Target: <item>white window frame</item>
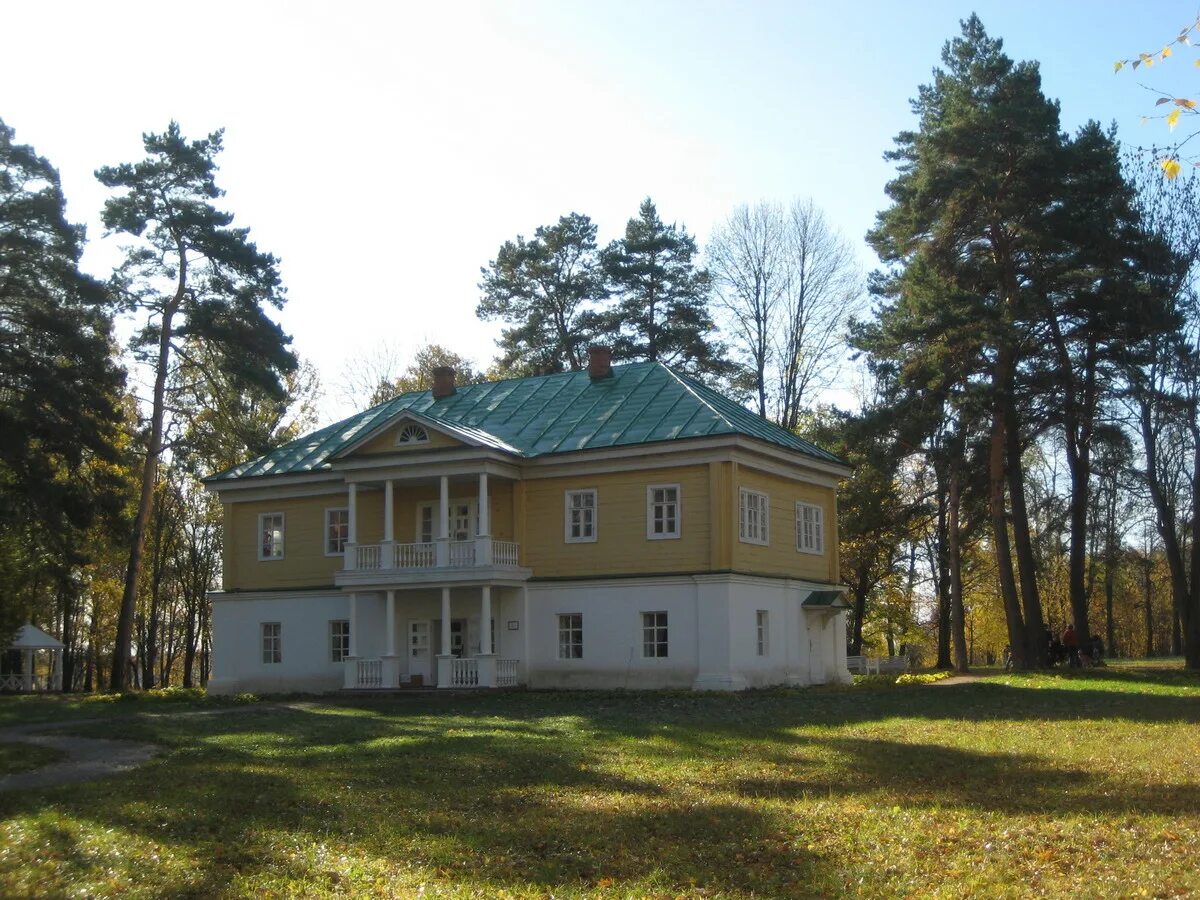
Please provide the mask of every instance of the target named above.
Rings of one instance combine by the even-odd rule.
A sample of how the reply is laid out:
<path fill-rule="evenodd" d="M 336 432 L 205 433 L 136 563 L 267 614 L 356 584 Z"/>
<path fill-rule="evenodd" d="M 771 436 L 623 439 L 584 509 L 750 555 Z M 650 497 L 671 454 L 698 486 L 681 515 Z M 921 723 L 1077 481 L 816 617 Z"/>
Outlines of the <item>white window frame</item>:
<path fill-rule="evenodd" d="M 415 512 L 415 529 L 414 533 L 417 543 L 426 543 L 435 542 L 439 539 L 440 531 L 440 500 L 438 501 L 425 501 L 417 504 Z M 453 521 L 454 507 L 458 505 L 467 505 L 469 509 L 468 515 L 473 525 L 473 531 L 465 540 L 470 540 L 478 536 L 479 526 L 478 503 L 477 498 L 470 497 L 466 498 L 449 498 L 448 504 Z M 422 517 L 425 509 L 430 510 L 430 518 L 432 532 L 430 542 L 422 541 Z M 450 540 L 459 540 L 451 534 Z"/>
<path fill-rule="evenodd" d="M 428 428 L 416 422 L 410 422 L 398 428 L 394 444 L 399 447 L 411 446 L 430 443 L 429 432 Z M 419 437 L 414 437 L 408 440 L 402 440 L 403 436 L 407 434 L 419 434 Z"/>
<path fill-rule="evenodd" d="M 598 538 L 598 498 L 596 489 L 573 489 L 564 492 L 564 543 L 589 543 L 596 542 Z M 591 531 L 590 535 L 576 537 L 572 535 L 572 513 L 576 508 L 571 504 L 574 496 L 591 495 Z"/>
<path fill-rule="evenodd" d="M 558 659 L 563 660 L 583 659 L 583 614 L 579 612 L 557 614 L 558 630 Z"/>
<path fill-rule="evenodd" d="M 679 484 L 668 484 L 648 485 L 646 491 L 647 516 L 646 525 L 648 540 L 680 539 L 681 535 L 681 489 Z M 656 506 L 674 505 L 674 530 L 670 532 L 654 533 Z M 674 491 L 674 501 L 663 501 L 662 505 L 655 501 L 654 495 L 656 491 Z"/>
<path fill-rule="evenodd" d="M 348 619 L 329 620 L 330 656 L 331 662 L 336 663 L 344 662 L 349 657 L 350 643 L 350 624 Z M 335 626 L 345 625 L 344 633 L 339 633 Z"/>
<path fill-rule="evenodd" d="M 770 642 L 769 637 L 769 610 L 760 609 L 756 611 L 756 655 L 760 657 L 765 657 L 769 655 L 769 646 Z"/>
<path fill-rule="evenodd" d="M 344 545 L 348 542 L 350 529 L 349 526 L 349 511 L 348 507 L 334 507 L 325 509 L 325 521 L 324 540 L 325 556 L 330 557 L 341 557 L 345 555 L 344 551 Z M 343 549 L 335 551 L 330 549 L 331 543 L 331 514 L 339 512 L 346 514 L 345 533 L 345 538 L 341 540 Z"/>
<path fill-rule="evenodd" d="M 257 557 L 259 561 L 278 561 L 284 559 L 286 543 L 286 518 L 285 513 L 281 512 L 260 513 L 257 520 L 258 524 L 256 539 L 257 547 Z M 280 523 L 279 529 L 280 535 L 280 554 L 268 556 L 263 554 L 264 520 L 279 517 Z"/>
<path fill-rule="evenodd" d="M 823 507 L 817 504 L 800 501 L 796 503 L 796 548 L 798 552 L 816 555 L 824 555 Z M 805 519 L 808 513 L 813 514 L 811 520 Z M 811 531 L 806 535 L 806 529 L 811 523 Z"/>
<path fill-rule="evenodd" d="M 641 612 L 642 636 L 642 659 L 662 659 L 669 658 L 669 613 L 665 610 Z M 652 646 L 656 648 L 655 652 L 648 654 L 647 649 Z M 648 620 L 651 616 L 655 617 L 648 625 Z M 663 640 L 659 640 L 659 631 Z M 657 651 L 660 646 L 663 652 Z M 661 616 L 661 624 L 659 618 Z"/>
<path fill-rule="evenodd" d="M 770 499 L 769 494 L 749 488 L 739 487 L 739 507 L 738 514 L 739 538 L 740 542 L 764 546 L 768 545 L 770 540 Z M 759 535 L 750 534 L 748 513 L 751 507 L 751 500 L 755 501 L 754 505 L 758 513 Z"/>
<path fill-rule="evenodd" d="M 263 665 L 278 665 L 282 663 L 282 630 L 280 621 L 273 622 L 260 622 L 260 658 Z M 268 634 L 268 628 L 274 629 Z"/>

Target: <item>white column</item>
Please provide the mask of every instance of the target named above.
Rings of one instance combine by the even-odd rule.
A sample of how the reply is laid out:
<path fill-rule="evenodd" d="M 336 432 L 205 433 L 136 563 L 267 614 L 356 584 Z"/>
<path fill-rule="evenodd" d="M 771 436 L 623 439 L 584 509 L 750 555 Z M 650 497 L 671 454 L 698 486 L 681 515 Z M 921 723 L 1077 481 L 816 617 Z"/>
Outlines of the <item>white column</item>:
<path fill-rule="evenodd" d="M 436 566 L 445 567 L 449 565 L 449 499 L 448 476 L 440 476 L 439 521 L 436 546 L 435 550 L 436 556 Z"/>
<path fill-rule="evenodd" d="M 485 656 L 493 654 L 491 634 L 491 621 L 492 617 L 491 606 L 491 585 L 484 585 L 481 589 L 481 612 L 480 635 L 480 653 Z"/>
<path fill-rule="evenodd" d="M 386 595 L 386 655 L 390 657 L 395 656 L 395 590 L 387 590 Z"/>
<path fill-rule="evenodd" d="M 23 676 L 24 690 L 28 692 L 33 690 L 33 652 L 30 648 L 23 651 Z"/>
<path fill-rule="evenodd" d="M 441 600 L 441 654 L 448 656 L 452 654 L 451 643 L 451 619 L 450 588 L 443 586 Z"/>
<path fill-rule="evenodd" d="M 492 540 L 490 536 L 490 518 L 488 484 L 488 475 L 485 471 L 479 474 L 478 501 L 478 527 L 475 542 L 475 566 L 489 566 L 492 562 Z"/>
<path fill-rule="evenodd" d="M 349 593 L 349 650 L 348 657 L 355 658 L 358 656 L 357 651 L 357 593 Z"/>
<path fill-rule="evenodd" d="M 347 538 L 344 546 L 343 557 L 343 570 L 354 570 L 357 565 L 357 555 L 356 551 L 357 537 L 357 485 L 353 482 L 348 485 L 347 512 L 348 517 Z"/>
<path fill-rule="evenodd" d="M 58 691 L 62 691 L 63 665 L 63 657 L 64 649 L 53 650 L 53 665 L 52 688 Z"/>
<path fill-rule="evenodd" d="M 395 568 L 394 551 L 394 485 L 392 480 L 388 478 L 385 482 L 384 507 L 384 523 L 380 567 L 386 569 Z"/>
<path fill-rule="evenodd" d="M 479 474 L 478 499 L 478 536 L 490 536 L 490 518 L 488 484 L 488 475 L 485 471 Z"/>

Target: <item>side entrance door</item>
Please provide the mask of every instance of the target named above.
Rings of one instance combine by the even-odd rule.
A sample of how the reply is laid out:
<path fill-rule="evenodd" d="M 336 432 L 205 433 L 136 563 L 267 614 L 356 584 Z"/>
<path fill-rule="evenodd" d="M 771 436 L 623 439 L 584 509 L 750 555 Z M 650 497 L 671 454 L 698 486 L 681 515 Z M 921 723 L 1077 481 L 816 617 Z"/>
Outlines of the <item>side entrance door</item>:
<path fill-rule="evenodd" d="M 410 620 L 408 631 L 409 672 L 410 676 L 420 676 L 424 685 L 432 685 L 435 681 L 430 641 L 431 625 L 430 620 Z"/>

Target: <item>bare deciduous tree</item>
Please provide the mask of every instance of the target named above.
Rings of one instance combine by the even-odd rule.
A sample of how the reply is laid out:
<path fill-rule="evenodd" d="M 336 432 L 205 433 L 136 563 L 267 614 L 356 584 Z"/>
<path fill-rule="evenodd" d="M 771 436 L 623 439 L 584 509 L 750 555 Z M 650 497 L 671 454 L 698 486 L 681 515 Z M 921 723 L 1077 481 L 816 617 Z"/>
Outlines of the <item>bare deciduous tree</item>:
<path fill-rule="evenodd" d="M 845 325 L 862 291 L 862 275 L 851 246 L 832 226 L 811 200 L 797 200 L 787 209 L 771 201 L 737 208 L 715 231 L 708 248 L 709 266 L 717 280 L 717 303 L 743 357 L 760 414 L 794 430 L 815 392 L 831 384 L 843 358 Z"/>

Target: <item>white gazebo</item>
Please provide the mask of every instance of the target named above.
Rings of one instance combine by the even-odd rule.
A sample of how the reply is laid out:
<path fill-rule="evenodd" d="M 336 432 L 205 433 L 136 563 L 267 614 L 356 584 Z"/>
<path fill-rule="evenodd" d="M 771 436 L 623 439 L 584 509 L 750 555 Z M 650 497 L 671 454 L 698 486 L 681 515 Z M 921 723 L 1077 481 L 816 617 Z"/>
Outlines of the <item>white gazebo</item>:
<path fill-rule="evenodd" d="M 0 668 L 0 691 L 24 692 L 62 690 L 62 660 L 64 644 L 31 624 L 26 624 L 19 629 L 15 639 L 9 645 L 3 657 L 8 658 L 11 651 L 21 652 L 22 664 L 20 673 L 7 673 Z M 35 667 L 41 653 L 50 656 L 48 663 L 43 666 L 43 674 L 37 674 Z"/>

